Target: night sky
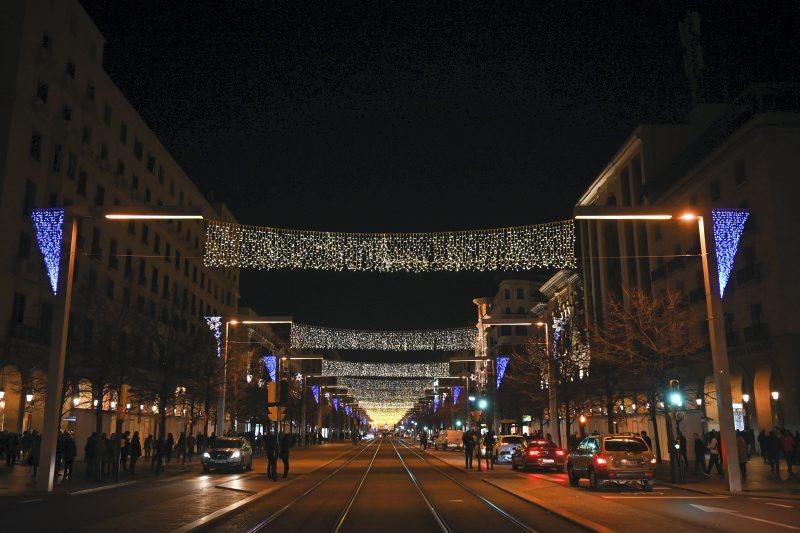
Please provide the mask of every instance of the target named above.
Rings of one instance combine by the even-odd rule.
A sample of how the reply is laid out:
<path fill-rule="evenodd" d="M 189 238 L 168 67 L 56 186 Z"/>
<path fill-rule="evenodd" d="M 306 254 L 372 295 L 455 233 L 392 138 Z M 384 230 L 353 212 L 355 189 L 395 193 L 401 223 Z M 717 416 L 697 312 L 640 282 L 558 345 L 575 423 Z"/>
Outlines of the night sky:
<path fill-rule="evenodd" d="M 200 2 L 117 2 L 86 0 L 81 2 L 106 38 L 105 69 L 206 196 L 226 202 L 241 222 L 282 227 L 345 231 L 427 231 L 519 225 L 568 218 L 578 197 L 638 123 L 679 120 L 689 108 L 690 95 L 683 69 L 678 24 L 687 9 L 682 2 L 497 2 L 397 3 L 235 2 L 236 9 L 213 9 Z M 291 272 L 247 272 L 242 275 L 241 302 L 264 314 L 290 314 L 302 322 L 341 327 L 380 329 L 452 327 L 475 323 L 473 297 L 492 295 L 500 278 L 546 278 L 547 272 L 425 275 Z M 797 80 L 800 4 L 769 2 L 703 2 L 700 12 L 706 59 L 714 84 L 734 95 L 750 82 Z"/>

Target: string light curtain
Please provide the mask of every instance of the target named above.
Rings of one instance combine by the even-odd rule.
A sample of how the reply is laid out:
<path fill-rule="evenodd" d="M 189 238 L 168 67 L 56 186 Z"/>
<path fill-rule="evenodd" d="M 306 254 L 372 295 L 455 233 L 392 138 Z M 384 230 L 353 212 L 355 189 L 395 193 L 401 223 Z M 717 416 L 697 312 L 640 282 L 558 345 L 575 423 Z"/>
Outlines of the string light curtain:
<path fill-rule="evenodd" d="M 575 268 L 574 252 L 575 234 L 572 220 L 533 225 L 468 231 L 417 233 L 352 233 L 299 230 L 244 225 L 227 221 L 209 220 L 207 224 L 204 262 L 207 267 L 234 267 L 267 270 L 308 270 L 396 272 L 529 270 L 536 268 Z"/>
<path fill-rule="evenodd" d="M 403 363 L 383 363 L 338 361 L 322 359 L 322 374 L 331 376 L 403 378 L 430 378 L 449 376 L 449 362 Z"/>
<path fill-rule="evenodd" d="M 63 242 L 63 231 L 65 219 L 65 210 L 61 208 L 50 208 L 48 209 L 33 209 L 30 215 L 34 228 L 38 245 L 44 261 L 47 274 L 53 294 L 57 295 Z"/>
<path fill-rule="evenodd" d="M 385 331 L 341 329 L 293 323 L 291 327 L 291 347 L 297 349 L 354 350 L 409 351 L 423 351 L 440 350 L 445 351 L 474 350 L 479 330 L 475 327 L 428 330 Z"/>
<path fill-rule="evenodd" d="M 734 265 L 734 261 L 742 233 L 749 215 L 749 211 L 743 210 L 721 209 L 712 209 L 713 232 L 716 254 L 720 292 L 720 297 L 723 297 Z"/>

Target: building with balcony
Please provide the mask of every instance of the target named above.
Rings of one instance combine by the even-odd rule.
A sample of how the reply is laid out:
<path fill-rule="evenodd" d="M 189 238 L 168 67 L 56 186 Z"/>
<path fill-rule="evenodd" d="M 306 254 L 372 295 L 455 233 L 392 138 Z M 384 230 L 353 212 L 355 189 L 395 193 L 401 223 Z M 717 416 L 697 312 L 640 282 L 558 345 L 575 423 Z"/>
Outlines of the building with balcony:
<path fill-rule="evenodd" d="M 4 428 L 16 430 L 41 426 L 41 399 L 37 382 L 43 379 L 54 311 L 52 297 L 28 212 L 31 208 L 81 205 L 100 213 L 109 206 L 168 206 L 196 208 L 207 217 L 234 220 L 224 205 L 214 205 L 205 198 L 103 69 L 104 37 L 77 1 L 14 0 L 0 4 L 0 223 L 6 234 L 0 253 L 0 365 L 5 396 Z M 203 315 L 234 316 L 238 302 L 239 273 L 232 269 L 206 269 L 202 261 L 204 229 L 200 221 L 151 221 L 113 222 L 97 216 L 80 219 L 73 299 L 72 336 L 89 335 L 100 326 L 86 315 L 86 304 L 111 302 L 134 313 L 143 320 L 170 324 L 186 335 L 208 334 Z M 120 416 L 127 399 L 101 398 L 111 411 L 112 400 Z M 92 409 L 91 397 L 78 401 L 76 407 Z M 31 402 L 24 401 L 27 393 L 34 395 Z M 141 409 L 147 417 L 149 405 Z"/>
<path fill-rule="evenodd" d="M 800 211 L 793 204 L 800 191 L 800 128 L 800 92 L 796 86 L 764 85 L 751 87 L 729 104 L 700 104 L 679 124 L 645 124 L 635 130 L 579 200 L 578 206 L 660 207 L 674 213 L 715 208 L 745 209 L 750 212 L 723 300 L 725 326 L 731 370 L 734 409 L 737 427 L 760 430 L 783 424 L 794 429 L 800 426 L 800 308 L 795 304 L 800 298 L 800 284 L 796 283 L 800 244 L 793 234 L 800 225 Z M 705 297 L 697 224 L 678 221 L 623 221 L 579 220 L 579 243 L 589 320 L 602 326 L 609 300 L 623 301 L 633 288 L 655 296 L 667 290 L 680 292 L 697 316 L 696 334 L 708 339 Z M 715 387 L 710 376 L 710 356 L 705 376 L 687 386 L 697 389 L 709 428 L 716 427 Z"/>

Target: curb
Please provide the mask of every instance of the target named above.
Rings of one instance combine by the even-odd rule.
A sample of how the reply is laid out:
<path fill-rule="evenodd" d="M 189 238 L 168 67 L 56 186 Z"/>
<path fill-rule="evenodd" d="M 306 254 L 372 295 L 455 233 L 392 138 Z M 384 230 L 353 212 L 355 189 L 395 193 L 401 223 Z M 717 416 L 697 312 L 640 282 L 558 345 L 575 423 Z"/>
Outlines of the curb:
<path fill-rule="evenodd" d="M 573 524 L 586 530 L 601 533 L 612 533 L 614 530 L 585 518 L 568 511 L 560 509 L 555 509 L 549 506 L 543 501 L 537 498 L 530 496 L 522 496 L 511 490 L 498 485 L 491 480 L 487 479 L 483 479 L 482 481 L 521 500 L 534 505 L 549 513 L 557 516 L 568 521 Z"/>

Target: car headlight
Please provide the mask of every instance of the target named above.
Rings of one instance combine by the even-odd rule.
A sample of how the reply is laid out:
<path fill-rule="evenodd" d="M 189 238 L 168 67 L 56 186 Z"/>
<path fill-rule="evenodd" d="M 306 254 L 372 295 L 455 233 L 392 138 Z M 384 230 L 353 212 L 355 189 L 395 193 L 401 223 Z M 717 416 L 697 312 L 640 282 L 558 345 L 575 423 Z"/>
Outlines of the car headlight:
<path fill-rule="evenodd" d="M 231 458 L 238 458 L 241 456 L 241 452 L 239 451 L 235 451 L 231 454 Z"/>
<path fill-rule="evenodd" d="M 204 452 L 202 456 L 204 458 L 210 458 L 210 454 L 208 452 Z"/>

